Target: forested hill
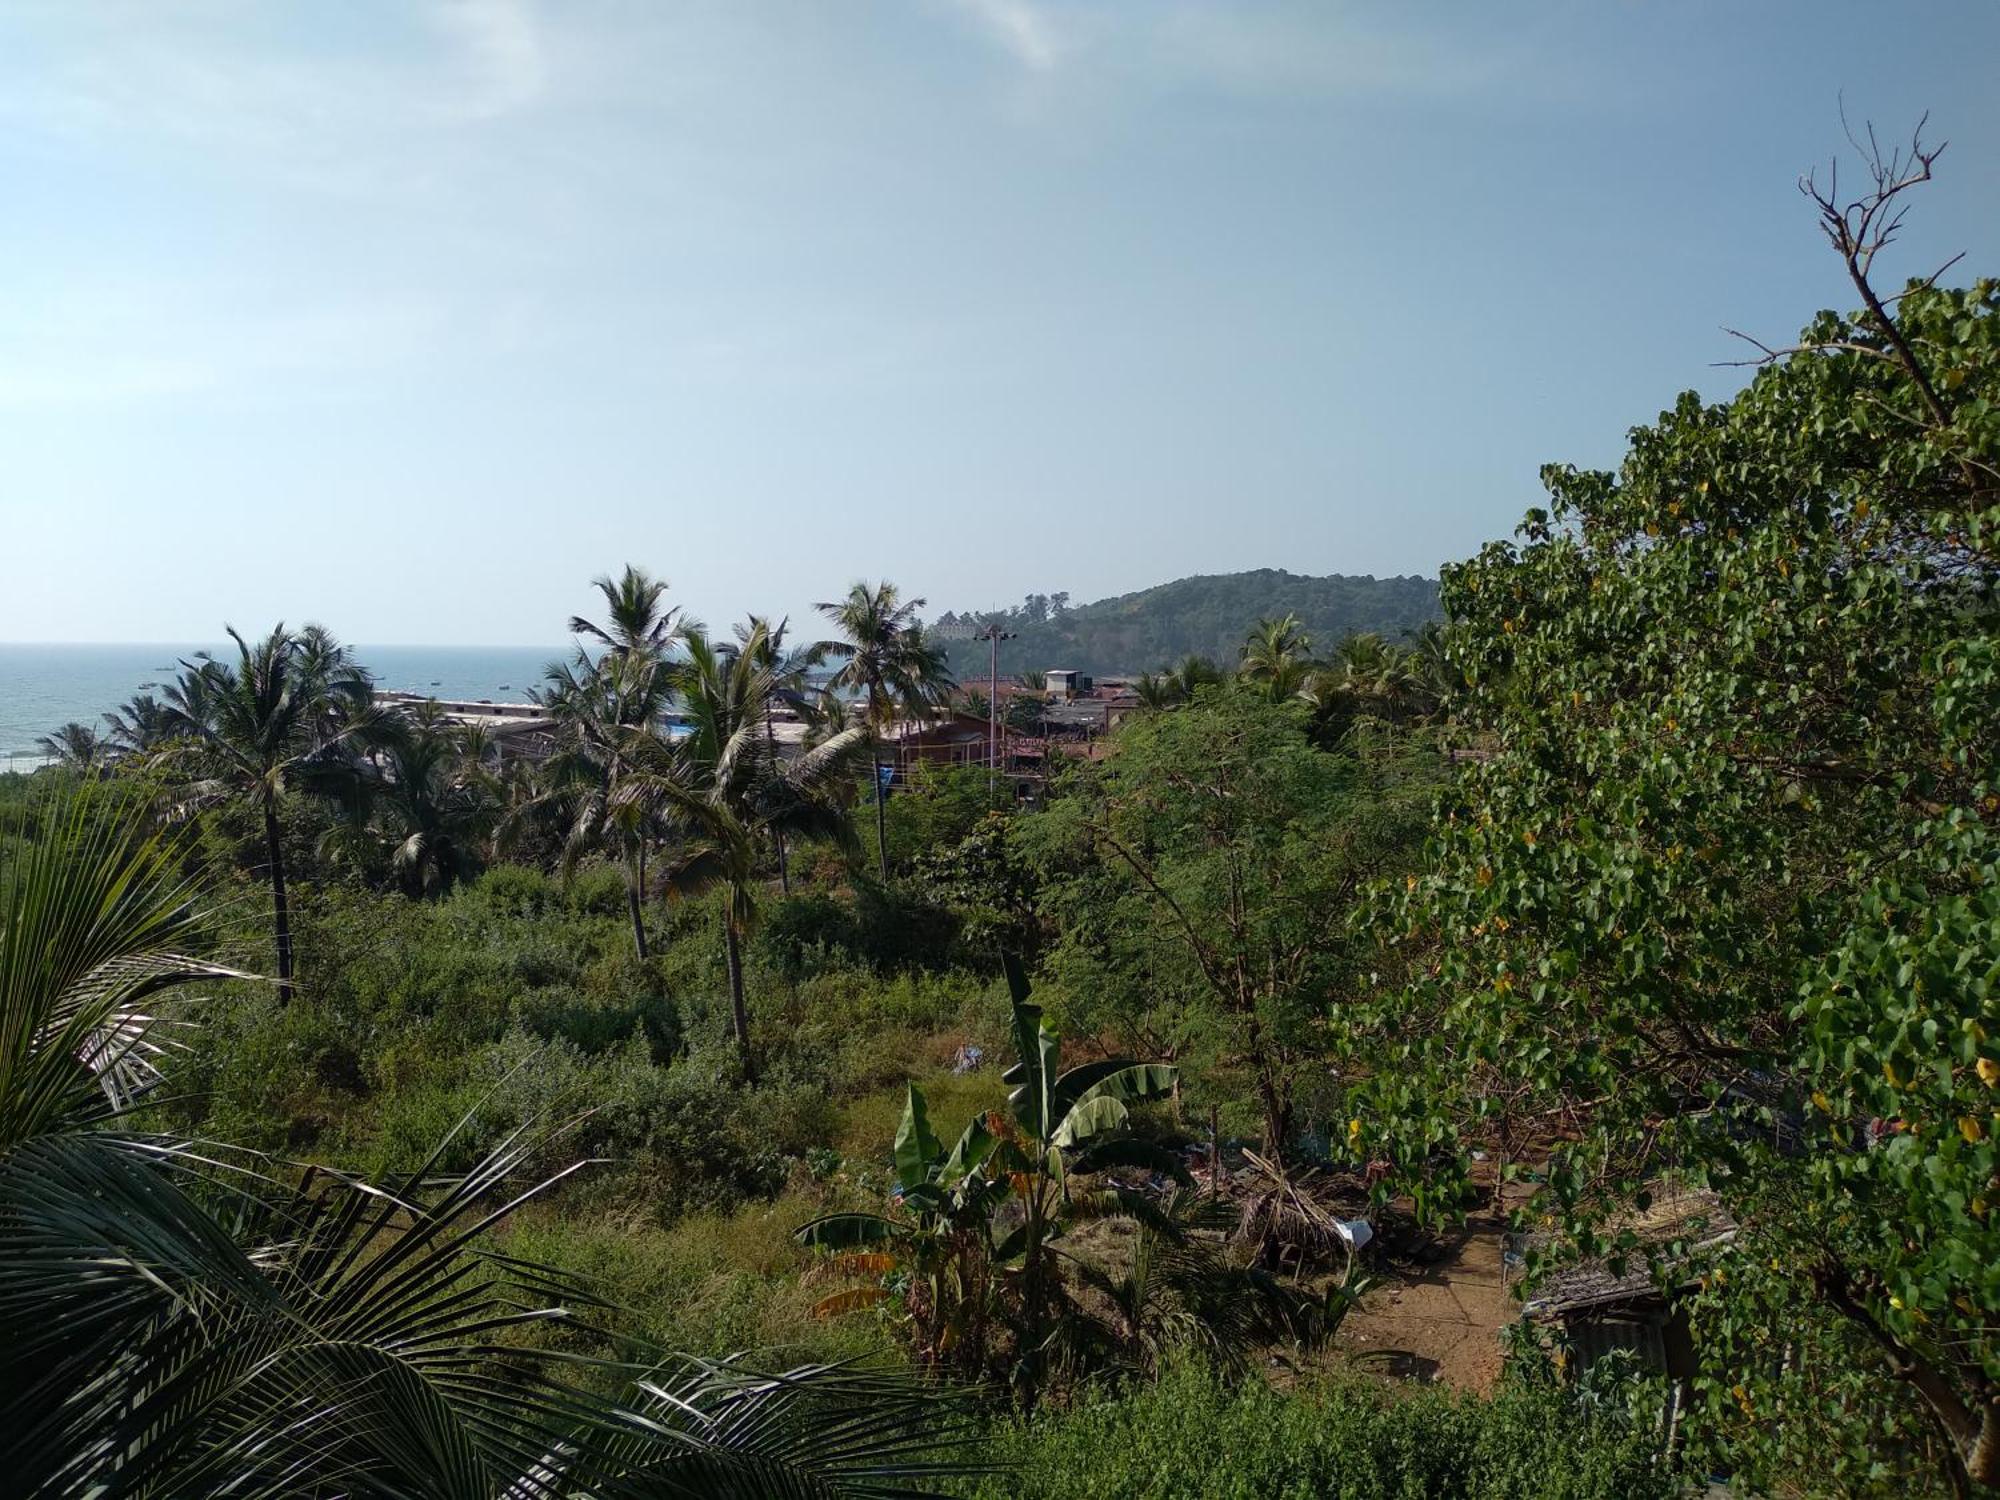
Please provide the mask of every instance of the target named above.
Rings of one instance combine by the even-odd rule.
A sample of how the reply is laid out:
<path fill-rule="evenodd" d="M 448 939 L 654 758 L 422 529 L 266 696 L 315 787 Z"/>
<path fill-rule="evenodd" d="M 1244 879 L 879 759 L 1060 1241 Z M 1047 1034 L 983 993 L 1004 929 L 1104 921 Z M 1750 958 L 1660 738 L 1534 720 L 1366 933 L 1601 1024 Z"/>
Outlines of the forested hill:
<path fill-rule="evenodd" d="M 1194 652 L 1226 665 L 1234 661 L 1251 626 L 1260 618 L 1296 613 L 1312 636 L 1315 650 L 1328 650 L 1348 634 L 1374 630 L 1393 641 L 1439 615 L 1437 580 L 1423 577 L 1309 576 L 1273 568 L 1188 578 L 1072 608 L 1065 594 L 1033 595 L 1012 610 L 943 614 L 934 624 L 985 624 L 997 620 L 1018 638 L 1000 644 L 1001 671 L 1071 667 L 1094 673 L 1135 673 L 1169 665 Z M 954 673 L 969 681 L 988 667 L 988 647 L 982 642 L 948 641 Z"/>

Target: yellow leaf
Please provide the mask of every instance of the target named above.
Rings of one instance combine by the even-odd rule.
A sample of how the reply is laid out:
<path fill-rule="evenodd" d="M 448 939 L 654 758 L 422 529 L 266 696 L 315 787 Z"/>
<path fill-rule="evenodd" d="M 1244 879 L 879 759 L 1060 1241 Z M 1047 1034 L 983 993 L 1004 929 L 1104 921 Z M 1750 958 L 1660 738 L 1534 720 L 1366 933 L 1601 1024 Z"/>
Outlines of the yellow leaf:
<path fill-rule="evenodd" d="M 1350 1118 L 1347 1133 L 1350 1143 L 1358 1142 L 1362 1133 L 1361 1121 L 1357 1118 Z"/>
<path fill-rule="evenodd" d="M 1886 1061 L 1882 1065 L 1882 1072 L 1887 1083 L 1893 1088 L 1900 1086 L 1894 1067 L 1890 1062 Z"/>
<path fill-rule="evenodd" d="M 887 1300 L 888 1294 L 884 1289 L 878 1287 L 853 1289 L 832 1295 L 815 1304 L 810 1311 L 814 1318 L 823 1320 L 879 1305 Z"/>
<path fill-rule="evenodd" d="M 1985 1136 L 1985 1129 L 1981 1122 L 1975 1117 L 1969 1115 L 1960 1117 L 1957 1123 L 1960 1134 L 1968 1144 L 1976 1144 Z"/>
<path fill-rule="evenodd" d="M 2000 1086 L 2000 1062 L 1990 1057 L 1982 1057 L 1977 1060 L 1976 1069 L 1981 1081 L 1990 1089 Z"/>
<path fill-rule="evenodd" d="M 1822 1091 L 1814 1091 L 1811 1097 L 1814 1104 L 1822 1113 L 1831 1114 L 1830 1104 Z"/>
<path fill-rule="evenodd" d="M 896 1269 L 898 1263 L 895 1255 L 885 1252 L 854 1252 L 833 1257 L 820 1268 L 820 1273 L 828 1278 L 848 1279 L 885 1275 Z"/>

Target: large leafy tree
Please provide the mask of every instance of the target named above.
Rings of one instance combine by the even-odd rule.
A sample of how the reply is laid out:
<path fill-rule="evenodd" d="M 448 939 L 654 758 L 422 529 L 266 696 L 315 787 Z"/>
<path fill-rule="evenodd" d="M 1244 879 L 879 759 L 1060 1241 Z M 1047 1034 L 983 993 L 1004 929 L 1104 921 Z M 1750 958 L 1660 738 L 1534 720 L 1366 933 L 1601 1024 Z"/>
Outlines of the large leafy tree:
<path fill-rule="evenodd" d="M 1871 190 L 1850 204 L 1820 194 L 1823 222 L 1865 305 L 1854 316 L 1818 315 L 1794 349 L 1769 351 L 1746 390 L 1718 405 L 1687 395 L 1632 438 L 1618 473 L 1546 469 L 1551 506 L 1529 513 L 1518 544 L 1495 544 L 1443 577 L 1453 662 L 1470 682 L 1462 707 L 1495 746 L 1444 805 L 1424 873 L 1397 895 L 1392 926 L 1425 970 L 1421 983 L 1384 995 L 1367 1148 L 1417 1173 L 1439 1144 L 1555 1138 L 1535 1210 L 1557 1216 L 1579 1249 L 1617 1254 L 1632 1247 L 1625 1215 L 1665 1185 L 1706 1189 L 1734 1221 L 1696 1302 L 1715 1455 L 1752 1482 L 1969 1491 L 2000 1483 L 2000 1066 L 2000 608 L 2000 284 L 1951 291 L 1922 280 L 1887 298 L 1868 279 L 1907 188 L 1928 175 L 1931 152 L 1874 160 Z"/>
<path fill-rule="evenodd" d="M 845 598 L 815 605 L 839 632 L 840 639 L 828 643 L 826 654 L 842 662 L 830 684 L 833 690 L 853 696 L 878 759 L 883 742 L 899 719 L 922 719 L 948 701 L 954 685 L 943 654 L 925 640 L 919 615 L 924 599 L 904 600 L 892 582 L 855 583 Z M 886 880 L 888 867 L 885 815 L 886 790 L 878 763 L 873 776 L 879 872 Z"/>
<path fill-rule="evenodd" d="M 340 796 L 358 786 L 360 754 L 380 720 L 371 708 L 372 686 L 366 673 L 322 626 L 291 633 L 281 624 L 256 642 L 228 629 L 238 651 L 235 662 L 204 655 L 183 663 L 180 677 L 164 689 L 172 735 L 169 745 L 187 806 L 196 809 L 235 801 L 260 819 L 272 906 L 276 970 L 281 996 L 288 1002 L 292 995 L 293 955 L 282 816 L 286 794 L 293 790 Z"/>
<path fill-rule="evenodd" d="M 1376 963 L 1372 944 L 1349 929 L 1368 883 L 1409 861 L 1433 795 L 1432 757 L 1418 745 L 1384 734 L 1353 737 L 1333 752 L 1312 744 L 1304 705 L 1272 702 L 1259 686 L 1208 692 L 1178 712 L 1146 716 L 1121 727 L 1110 759 L 1076 769 L 1065 796 L 1018 826 L 1014 848 L 1039 878 L 1041 909 L 1060 936 L 1049 961 L 1099 1024 L 1126 1032 L 1168 1058 L 1199 1050 L 1250 1079 L 1271 1156 L 1288 1152 L 1295 1132 L 1295 1095 L 1300 1078 L 1324 1064 L 1326 1014 L 1362 992 Z"/>
<path fill-rule="evenodd" d="M 670 826 L 680 837 L 664 878 L 669 899 L 684 899 L 718 887 L 724 892 L 722 923 L 735 1034 L 745 1078 L 755 1078 L 740 947 L 757 922 L 761 854 L 768 836 L 781 832 L 838 837 L 846 835 L 847 814 L 832 793 L 851 774 L 854 758 L 868 748 L 865 728 L 853 725 L 789 761 L 778 757 L 767 720 L 781 687 L 764 625 L 757 623 L 742 642 L 719 648 L 698 632 L 684 637 L 686 660 L 678 675 L 678 700 L 687 728 L 672 744 L 658 740 L 638 760 L 619 796 Z"/>
<path fill-rule="evenodd" d="M 209 940 L 201 892 L 183 883 L 175 849 L 141 832 L 137 809 L 103 794 L 56 804 L 0 873 L 0 1410 L 0 1455 L 10 1494 L 171 1500 L 200 1495 L 547 1500 L 652 1496 L 880 1495 L 942 1470 L 937 1451 L 954 1426 L 930 1394 L 851 1370 L 803 1369 L 775 1376 L 637 1350 L 644 1363 L 605 1358 L 579 1382 L 576 1356 L 542 1351 L 536 1328 L 576 1322 L 593 1295 L 557 1270 L 484 1251 L 483 1232 L 553 1183 L 520 1187 L 513 1174 L 537 1143 L 517 1134 L 464 1178 L 439 1177 L 436 1158 L 405 1179 L 372 1185 L 321 1168 L 297 1177 L 251 1155 L 145 1134 L 134 1112 L 196 1032 L 160 1020 L 161 1006 L 189 984 L 231 976 L 197 955 Z"/>

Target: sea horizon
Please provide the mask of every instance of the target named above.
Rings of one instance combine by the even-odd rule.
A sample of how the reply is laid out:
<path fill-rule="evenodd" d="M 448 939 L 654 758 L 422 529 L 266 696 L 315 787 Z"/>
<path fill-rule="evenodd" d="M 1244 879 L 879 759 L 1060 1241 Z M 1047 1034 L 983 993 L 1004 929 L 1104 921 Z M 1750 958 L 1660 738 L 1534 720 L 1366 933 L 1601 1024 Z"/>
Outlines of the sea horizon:
<path fill-rule="evenodd" d="M 201 651 L 234 653 L 228 639 L 214 642 L 118 642 L 0 641 L 0 760 L 22 763 L 41 759 L 36 740 L 75 720 L 101 732 L 105 715 L 178 672 L 180 662 Z M 356 642 L 349 647 L 382 690 L 416 692 L 445 698 L 500 701 L 502 693 L 519 702 L 541 681 L 545 666 L 573 650 L 575 645 L 454 645 Z"/>

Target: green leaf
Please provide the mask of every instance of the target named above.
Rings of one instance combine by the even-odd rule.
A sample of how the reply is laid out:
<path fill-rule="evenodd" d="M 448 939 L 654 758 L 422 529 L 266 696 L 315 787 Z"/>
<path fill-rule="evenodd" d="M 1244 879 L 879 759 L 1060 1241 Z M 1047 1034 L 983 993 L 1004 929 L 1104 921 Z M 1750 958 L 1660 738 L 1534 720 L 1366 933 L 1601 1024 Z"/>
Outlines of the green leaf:
<path fill-rule="evenodd" d="M 1051 1145 L 1058 1148 L 1068 1148 L 1110 1131 L 1121 1129 L 1129 1122 L 1129 1111 L 1121 1099 L 1108 1095 L 1099 1095 L 1081 1102 L 1067 1113 L 1051 1138 Z"/>
<path fill-rule="evenodd" d="M 835 1250 L 882 1243 L 906 1237 L 909 1231 L 907 1226 L 880 1215 L 854 1212 L 844 1212 L 818 1217 L 794 1231 L 794 1238 L 804 1245 Z"/>
<path fill-rule="evenodd" d="M 913 1084 L 908 1084 L 905 1109 L 894 1143 L 894 1160 L 899 1183 L 908 1192 L 930 1179 L 941 1149 L 928 1124 L 926 1103 L 920 1090 Z"/>

